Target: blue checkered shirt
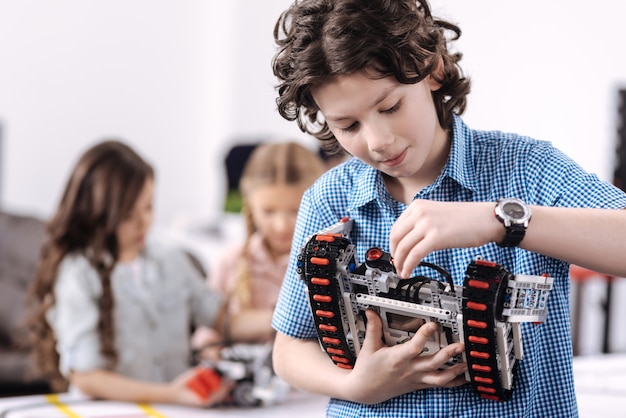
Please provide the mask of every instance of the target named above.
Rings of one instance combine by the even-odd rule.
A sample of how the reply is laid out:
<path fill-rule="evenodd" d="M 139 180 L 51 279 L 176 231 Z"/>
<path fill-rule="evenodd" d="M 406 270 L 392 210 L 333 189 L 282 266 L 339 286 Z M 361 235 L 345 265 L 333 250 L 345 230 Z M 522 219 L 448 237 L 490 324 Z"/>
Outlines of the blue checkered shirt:
<path fill-rule="evenodd" d="M 434 252 L 423 260 L 441 266 L 451 273 L 457 285 L 462 285 L 465 271 L 469 263 L 479 255 L 496 262 L 516 274 L 538 275 L 546 272 L 556 280 L 549 301 L 549 316 L 542 325 L 523 324 L 524 359 L 520 361 L 511 400 L 504 402 L 481 399 L 469 385 L 451 389 L 439 388 L 416 391 L 377 404 L 367 405 L 331 398 L 327 408 L 327 417 L 494 417 L 578 417 L 572 370 L 572 353 L 570 329 L 568 263 L 517 248 L 501 248 L 491 243 L 478 248 L 447 249 Z M 626 195 L 617 188 L 588 173 L 549 143 L 509 133 L 471 130 L 455 115 L 451 150 L 447 163 L 436 180 L 417 194 L 415 198 L 443 201 L 494 201 L 507 197 L 517 197 L 531 205 L 570 207 L 626 208 Z M 305 294 L 305 286 L 296 272 L 296 254 L 310 235 L 335 223 L 341 218 L 347 216 L 355 220 L 350 238 L 357 248 L 356 256 L 359 263 L 364 260 L 364 252 L 373 245 L 389 249 L 388 237 L 393 223 L 406 208 L 405 204 L 395 201 L 387 191 L 380 172 L 354 158 L 325 173 L 304 196 L 298 218 L 290 262 L 273 319 L 274 328 L 284 334 L 301 339 L 314 339 L 318 336 Z"/>

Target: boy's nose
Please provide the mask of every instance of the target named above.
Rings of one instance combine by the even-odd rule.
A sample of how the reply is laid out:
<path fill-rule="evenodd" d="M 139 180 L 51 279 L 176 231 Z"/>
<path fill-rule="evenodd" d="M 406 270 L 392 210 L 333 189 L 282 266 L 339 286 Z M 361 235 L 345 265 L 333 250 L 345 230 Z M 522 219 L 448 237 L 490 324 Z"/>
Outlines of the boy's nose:
<path fill-rule="evenodd" d="M 370 151 L 375 152 L 381 152 L 391 144 L 393 143 L 393 135 L 383 126 L 376 124 L 371 124 L 363 128 L 363 134 L 367 144 Z"/>

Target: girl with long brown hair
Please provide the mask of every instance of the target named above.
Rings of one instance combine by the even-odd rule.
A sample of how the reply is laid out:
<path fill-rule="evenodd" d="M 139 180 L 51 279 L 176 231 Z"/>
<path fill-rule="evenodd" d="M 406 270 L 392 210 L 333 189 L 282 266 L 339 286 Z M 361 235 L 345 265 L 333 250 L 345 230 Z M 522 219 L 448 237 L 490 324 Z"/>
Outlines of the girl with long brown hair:
<path fill-rule="evenodd" d="M 196 373 L 189 365 L 189 335 L 191 322 L 221 328 L 224 307 L 222 295 L 205 287 L 200 273 L 181 249 L 146 241 L 153 215 L 154 169 L 129 146 L 117 140 L 107 140 L 90 147 L 80 158 L 73 170 L 55 214 L 48 223 L 48 235 L 30 294 L 32 310 L 30 324 L 33 332 L 37 364 L 50 378 L 54 391 L 62 391 L 70 385 L 93 397 L 126 401 L 170 403 L 203 406 L 220 401 L 230 389 L 226 383 L 208 399 L 202 399 L 186 386 Z M 231 331 L 245 339 L 250 331 L 255 338 L 257 330 L 241 328 L 248 322 L 232 317 Z"/>

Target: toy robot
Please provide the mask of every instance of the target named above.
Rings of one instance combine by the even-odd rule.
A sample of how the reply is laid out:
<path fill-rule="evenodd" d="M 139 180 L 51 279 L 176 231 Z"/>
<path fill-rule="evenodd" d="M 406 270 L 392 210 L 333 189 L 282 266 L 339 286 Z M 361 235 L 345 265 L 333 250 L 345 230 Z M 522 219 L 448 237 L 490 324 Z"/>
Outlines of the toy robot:
<path fill-rule="evenodd" d="M 498 264 L 479 258 L 468 264 L 463 287 L 456 286 L 450 274 L 439 266 L 422 262 L 420 265 L 434 270 L 447 280 L 443 281 L 421 276 L 404 279 L 397 275 L 390 254 L 377 247 L 370 248 L 366 253 L 366 261 L 358 266 L 355 259 L 355 245 L 348 239 L 354 221 L 343 219 L 338 223 L 312 236 L 301 249 L 298 258 L 298 270 L 302 280 L 306 283 L 309 302 L 322 348 L 338 367 L 352 369 L 365 335 L 365 309 L 375 309 L 382 319 L 384 341 L 389 345 L 401 344 L 411 338 L 424 323 L 433 322 L 438 323 L 438 331 L 425 345 L 422 355 L 433 354 L 451 343 L 460 342 L 465 344 L 465 352 L 447 362 L 446 367 L 462 361 L 467 362 L 468 368 L 465 377 L 482 398 L 501 401 L 511 399 L 517 362 L 524 357 L 520 322 L 542 323 L 547 317 L 547 301 L 554 279 L 544 276 L 514 275 Z"/>

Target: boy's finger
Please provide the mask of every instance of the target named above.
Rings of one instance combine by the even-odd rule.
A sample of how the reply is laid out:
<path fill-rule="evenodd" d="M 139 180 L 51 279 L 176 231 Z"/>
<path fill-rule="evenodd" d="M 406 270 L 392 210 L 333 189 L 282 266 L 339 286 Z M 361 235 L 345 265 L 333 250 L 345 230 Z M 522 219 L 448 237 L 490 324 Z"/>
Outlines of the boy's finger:
<path fill-rule="evenodd" d="M 438 325 L 433 322 L 427 322 L 422 325 L 411 339 L 400 346 L 398 346 L 407 351 L 407 357 L 416 357 L 422 354 L 427 341 L 430 340 L 433 335 L 438 329 Z"/>
<path fill-rule="evenodd" d="M 463 385 L 468 383 L 464 376 L 465 370 L 465 365 L 456 365 L 449 368 L 425 375 L 424 379 L 424 383 L 437 387 L 454 387 Z"/>
<path fill-rule="evenodd" d="M 452 359 L 458 356 L 463 352 L 464 348 L 463 344 L 455 343 L 456 344 L 451 344 L 443 348 L 434 354 L 429 356 L 429 367 L 435 370 L 440 369 L 447 363 Z M 461 368 L 467 365 L 464 363 L 459 363 Z M 457 365 L 451 366 L 455 368 Z"/>
<path fill-rule="evenodd" d="M 362 348 L 363 351 L 374 352 L 384 346 L 382 330 L 382 323 L 381 319 L 377 313 L 370 309 L 366 309 L 365 313 L 367 320 L 366 332 Z"/>
<path fill-rule="evenodd" d="M 456 343 L 448 345 L 435 354 L 435 356 L 439 360 L 444 362 L 451 358 L 455 357 L 463 353 L 464 349 L 464 345 L 461 343 Z"/>

